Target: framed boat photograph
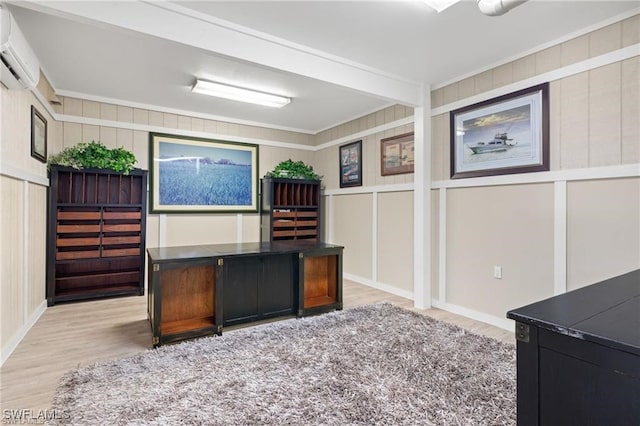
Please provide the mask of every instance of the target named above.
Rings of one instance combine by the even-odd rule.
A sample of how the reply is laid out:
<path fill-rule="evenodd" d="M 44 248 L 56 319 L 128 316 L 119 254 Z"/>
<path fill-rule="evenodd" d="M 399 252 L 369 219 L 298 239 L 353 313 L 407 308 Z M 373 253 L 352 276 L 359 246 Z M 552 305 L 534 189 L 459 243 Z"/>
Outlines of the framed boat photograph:
<path fill-rule="evenodd" d="M 340 188 L 348 187 L 362 186 L 362 140 L 350 143 L 339 147 L 340 175 Z"/>
<path fill-rule="evenodd" d="M 410 173 L 414 173 L 414 133 L 410 132 L 395 136 L 381 139 L 381 175 L 384 176 Z"/>
<path fill-rule="evenodd" d="M 545 171 L 549 171 L 549 105 L 548 82 L 539 85 L 451 111 L 450 120 L 451 179 Z"/>
<path fill-rule="evenodd" d="M 150 213 L 205 213 L 258 212 L 258 145 L 154 133 L 150 133 Z"/>

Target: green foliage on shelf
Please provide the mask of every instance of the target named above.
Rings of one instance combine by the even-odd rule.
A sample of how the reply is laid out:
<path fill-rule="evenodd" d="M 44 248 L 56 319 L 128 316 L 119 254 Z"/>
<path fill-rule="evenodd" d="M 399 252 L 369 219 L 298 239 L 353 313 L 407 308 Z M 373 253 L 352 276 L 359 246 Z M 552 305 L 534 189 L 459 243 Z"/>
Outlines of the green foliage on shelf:
<path fill-rule="evenodd" d="M 126 174 L 133 170 L 136 159 L 133 153 L 121 147 L 110 149 L 99 142 L 92 141 L 79 143 L 75 146 L 66 148 L 59 153 L 50 157 L 48 161 L 48 165 L 56 165 L 72 167 L 78 169 L 96 168 L 105 169 L 109 169 Z"/>
<path fill-rule="evenodd" d="M 304 162 L 300 161 L 295 162 L 289 159 L 279 163 L 272 171 L 266 173 L 265 177 L 278 178 L 289 178 L 298 179 L 319 180 L 323 177 L 314 172 L 313 167 L 305 164 Z"/>

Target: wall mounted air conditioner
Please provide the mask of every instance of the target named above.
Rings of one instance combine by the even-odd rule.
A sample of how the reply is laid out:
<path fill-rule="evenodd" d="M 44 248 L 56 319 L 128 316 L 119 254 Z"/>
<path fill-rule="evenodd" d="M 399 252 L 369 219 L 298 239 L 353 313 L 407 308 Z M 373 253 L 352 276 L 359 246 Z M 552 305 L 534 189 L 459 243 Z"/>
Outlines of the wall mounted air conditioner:
<path fill-rule="evenodd" d="M 26 40 L 6 6 L 0 6 L 0 81 L 7 87 L 11 89 L 16 89 L 33 88 L 37 85 L 40 75 L 40 71 L 38 59 Z"/>

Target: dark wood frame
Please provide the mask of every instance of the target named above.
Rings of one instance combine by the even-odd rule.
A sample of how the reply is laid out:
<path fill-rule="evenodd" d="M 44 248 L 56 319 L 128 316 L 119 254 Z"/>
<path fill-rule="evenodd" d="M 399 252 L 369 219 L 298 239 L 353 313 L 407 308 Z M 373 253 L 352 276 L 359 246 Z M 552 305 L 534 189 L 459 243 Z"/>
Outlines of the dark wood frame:
<path fill-rule="evenodd" d="M 398 147 L 398 151 L 400 151 L 403 144 L 411 142 L 411 149 L 413 149 L 414 143 L 414 132 L 409 132 L 403 134 L 382 139 L 380 144 L 381 150 L 381 175 L 383 176 L 412 173 L 414 172 L 414 164 L 413 160 L 408 164 L 403 165 L 401 164 L 394 166 L 387 165 L 387 157 L 386 153 L 388 148 L 395 145 Z"/>
<path fill-rule="evenodd" d="M 36 159 L 44 163 L 48 162 L 47 161 L 47 121 L 41 113 L 32 105 L 31 108 L 31 156 Z M 44 128 L 41 142 L 37 139 L 40 134 L 35 130 L 39 120 Z M 43 149 L 38 151 L 38 145 L 43 145 Z"/>
<path fill-rule="evenodd" d="M 258 185 L 259 181 L 258 173 L 259 161 L 259 145 L 253 144 L 191 137 L 151 132 L 149 136 L 149 156 L 150 160 L 149 171 L 150 186 L 149 187 L 150 213 L 204 213 L 208 214 L 215 213 L 254 213 L 259 211 Z M 160 142 L 182 145 L 186 148 L 211 150 L 212 155 L 217 149 L 223 149 L 231 151 L 236 150 L 247 152 L 251 154 L 251 203 L 243 205 L 223 204 L 201 204 L 197 205 L 183 204 L 160 204 L 160 172 L 158 159 Z"/>
<path fill-rule="evenodd" d="M 339 147 L 339 167 L 340 173 L 339 178 L 340 184 L 340 188 L 362 186 L 362 140 L 343 145 Z M 352 149 L 356 149 L 357 163 L 352 162 L 351 156 Z M 354 174 L 356 178 L 350 181 L 343 181 L 348 176 L 353 176 Z"/>
<path fill-rule="evenodd" d="M 549 93 L 548 82 L 535 86 L 451 111 L 450 116 L 450 171 L 451 179 L 544 171 L 549 171 Z M 464 171 L 457 162 L 458 154 L 462 155 L 466 145 L 464 141 L 457 133 L 457 121 L 462 120 L 461 116 L 476 112 L 477 116 L 470 116 L 465 122 L 491 114 L 506 112 L 525 105 L 524 99 L 521 105 L 507 106 L 517 102 L 518 98 L 531 98 L 531 106 L 530 125 L 533 135 L 531 143 L 536 145 L 537 154 L 530 162 L 512 161 L 510 165 L 505 159 L 487 160 L 488 166 L 484 168 L 472 168 Z M 492 124 L 485 127 L 490 128 L 497 127 L 494 131 L 498 132 L 497 124 Z M 498 109 L 502 104 L 506 108 L 502 110 Z"/>

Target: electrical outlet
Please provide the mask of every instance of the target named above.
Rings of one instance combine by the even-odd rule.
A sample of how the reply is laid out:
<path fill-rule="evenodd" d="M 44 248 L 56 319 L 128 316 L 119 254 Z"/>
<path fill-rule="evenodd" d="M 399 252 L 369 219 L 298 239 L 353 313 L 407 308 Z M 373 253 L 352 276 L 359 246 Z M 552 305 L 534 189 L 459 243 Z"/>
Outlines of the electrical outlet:
<path fill-rule="evenodd" d="M 494 266 L 493 269 L 493 275 L 495 279 L 501 279 L 502 277 L 502 267 L 500 266 Z"/>

